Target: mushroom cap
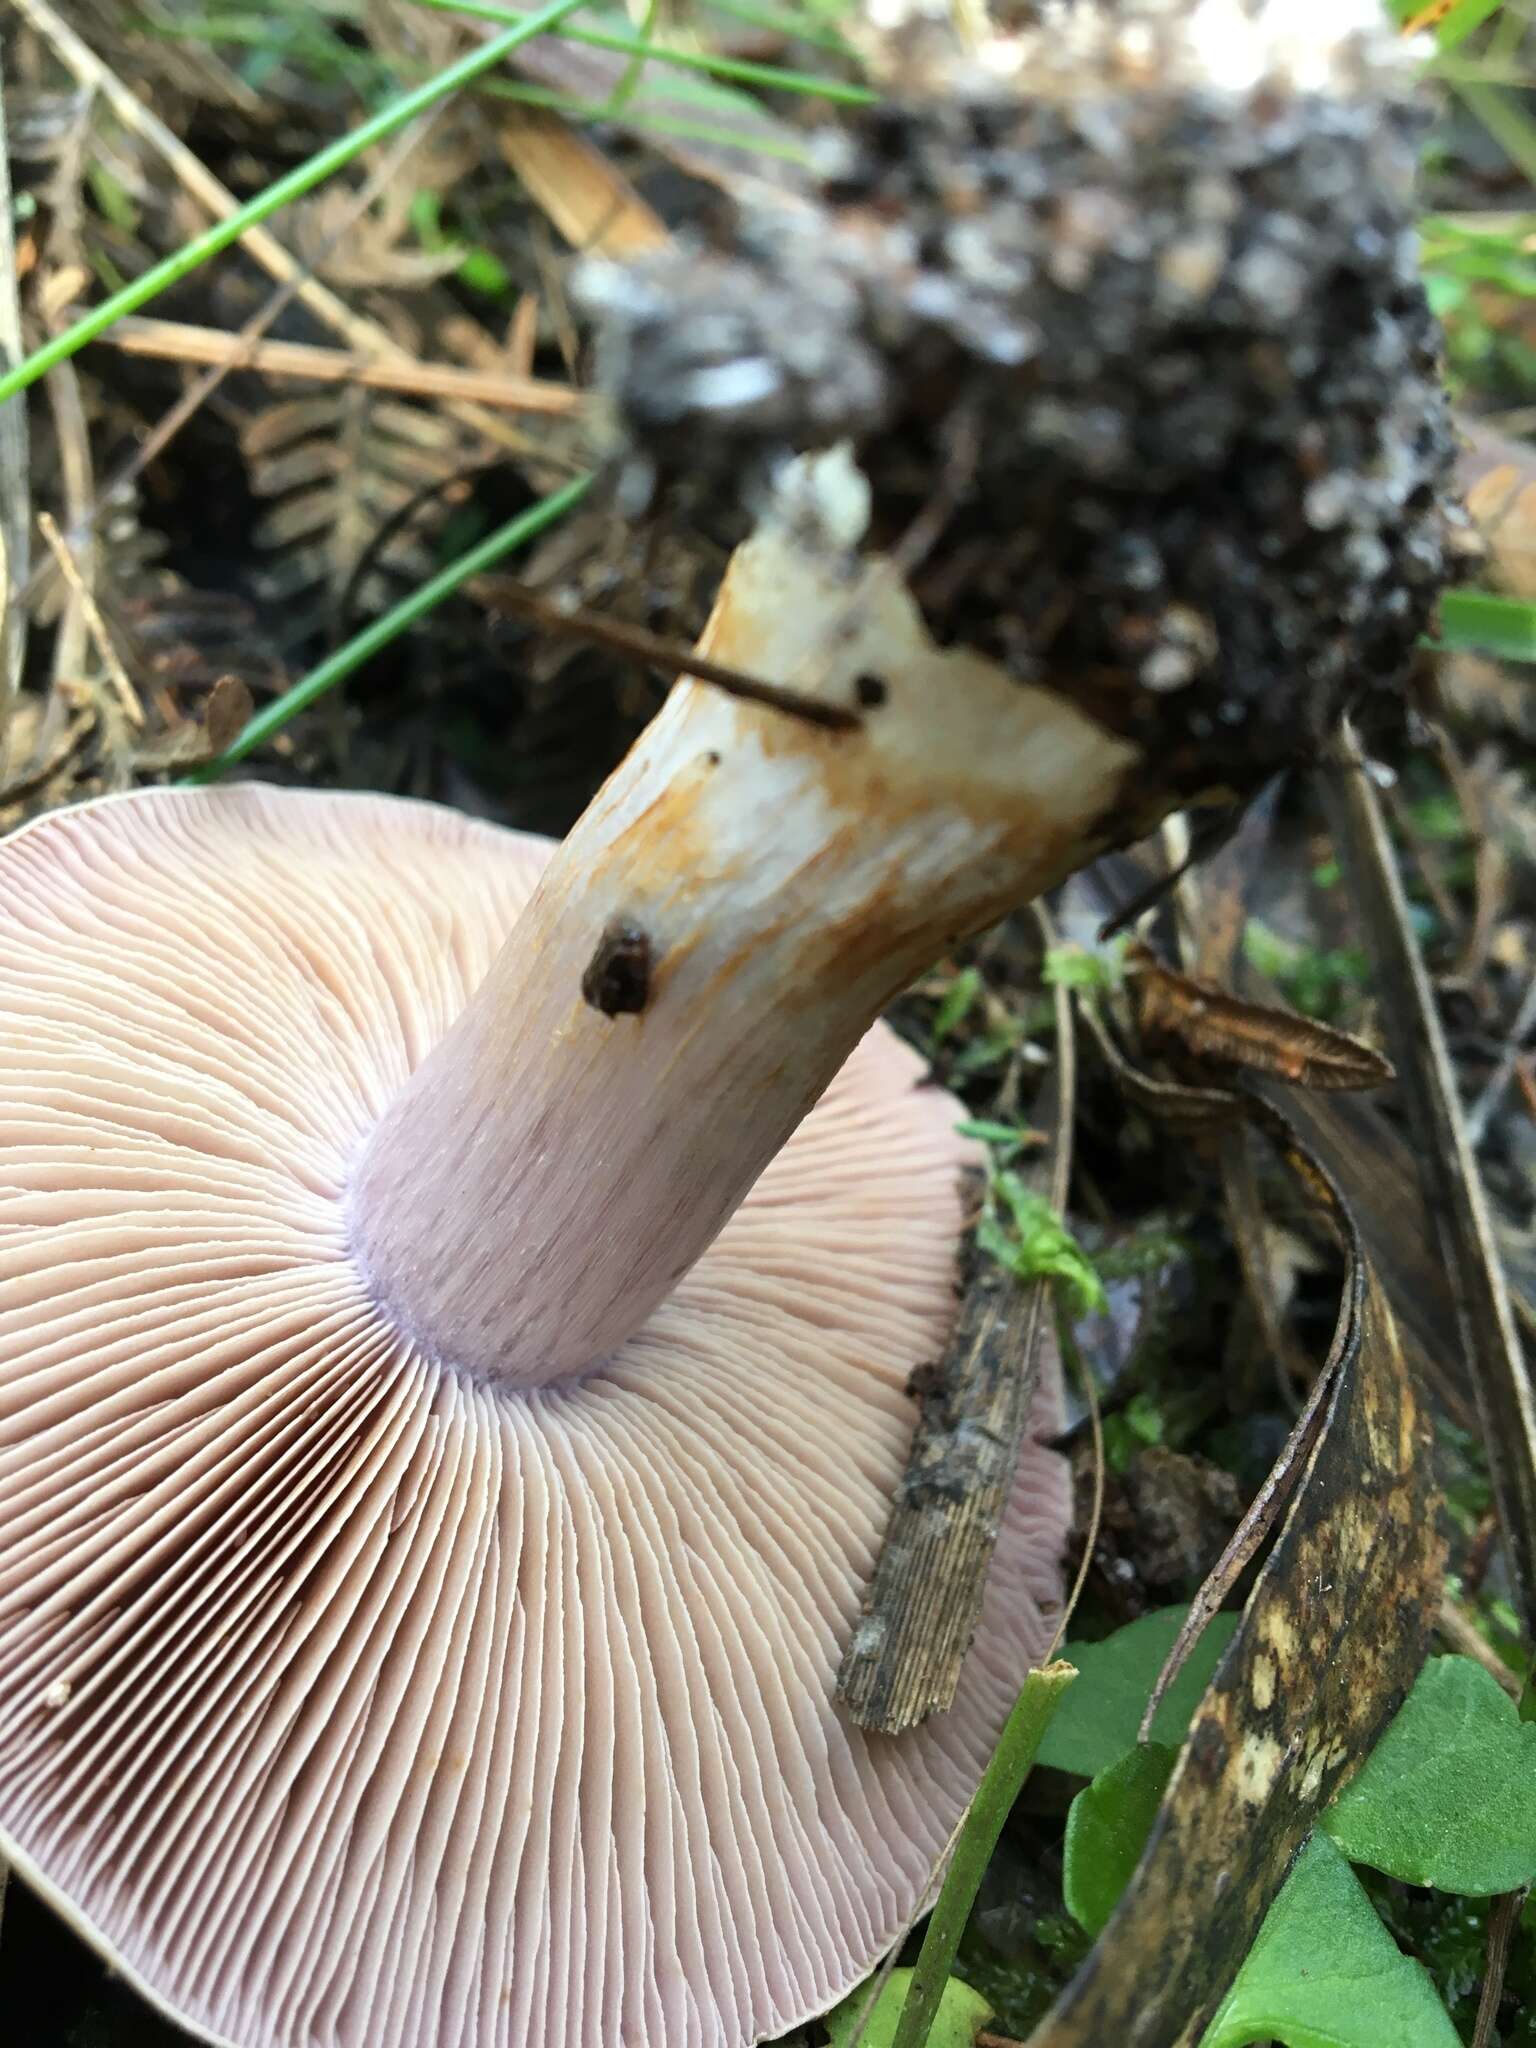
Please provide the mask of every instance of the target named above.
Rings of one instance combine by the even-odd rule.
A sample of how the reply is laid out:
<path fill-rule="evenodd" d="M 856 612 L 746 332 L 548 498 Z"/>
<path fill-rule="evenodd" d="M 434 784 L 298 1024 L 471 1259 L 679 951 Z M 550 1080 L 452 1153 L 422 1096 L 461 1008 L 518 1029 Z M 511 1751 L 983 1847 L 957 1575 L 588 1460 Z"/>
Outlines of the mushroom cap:
<path fill-rule="evenodd" d="M 0 1852 L 158 2005 L 206 2040 L 259 2048 L 739 2048 L 819 2013 L 860 1978 L 918 1907 L 1023 1676 L 1048 1639 L 1069 1508 L 1062 1461 L 1027 1444 L 956 1708 L 907 1738 L 865 1735 L 833 1707 L 833 1673 L 867 1581 L 913 1427 L 906 1378 L 946 1342 L 961 1218 L 956 1107 L 887 1028 L 876 1026 L 702 1260 L 620 1351 L 580 1380 L 509 1394 L 429 1359 L 387 1324 L 349 1259 L 344 1198 L 350 1163 L 383 1107 L 479 983 L 546 859 L 546 843 L 402 799 L 242 788 L 140 793 L 45 817 L 0 848 Z"/>

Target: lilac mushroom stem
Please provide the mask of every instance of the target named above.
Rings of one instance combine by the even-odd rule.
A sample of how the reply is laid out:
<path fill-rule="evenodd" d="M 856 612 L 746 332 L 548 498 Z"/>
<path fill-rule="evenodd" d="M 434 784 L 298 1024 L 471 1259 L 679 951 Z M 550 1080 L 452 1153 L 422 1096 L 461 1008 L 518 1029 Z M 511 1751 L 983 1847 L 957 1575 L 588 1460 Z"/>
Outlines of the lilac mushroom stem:
<path fill-rule="evenodd" d="M 1397 39 L 1367 3 L 1148 0 L 1010 28 L 971 60 L 921 7 L 893 36 L 891 99 L 842 123 L 800 204 L 746 209 L 709 241 L 588 276 L 625 489 L 686 486 L 723 517 L 759 520 L 733 559 L 701 652 L 862 718 L 857 731 L 829 732 L 686 680 L 558 852 L 483 988 L 377 1124 L 349 1184 L 351 1244 L 381 1306 L 434 1357 L 475 1377 L 532 1386 L 584 1372 L 632 1334 L 709 1244 L 888 998 L 950 944 L 1183 803 L 1242 795 L 1318 741 L 1357 698 L 1397 717 L 1406 665 L 1447 570 L 1451 436 L 1410 229 L 1417 116 Z"/>
<path fill-rule="evenodd" d="M 849 552 L 862 523 L 858 476 L 837 453 L 803 467 L 795 494 L 735 556 L 700 651 L 836 704 L 865 708 L 858 730 L 832 733 L 684 681 L 558 852 L 487 979 L 459 1021 L 384 1114 L 358 1163 L 350 1199 L 355 1251 L 390 1316 L 440 1358 L 474 1376 L 530 1386 L 582 1373 L 630 1335 L 705 1249 L 890 997 L 949 945 L 1076 868 L 1103 843 L 1135 750 L 1055 693 L 1021 684 L 987 658 L 934 646 L 909 595 L 888 565 Z"/>

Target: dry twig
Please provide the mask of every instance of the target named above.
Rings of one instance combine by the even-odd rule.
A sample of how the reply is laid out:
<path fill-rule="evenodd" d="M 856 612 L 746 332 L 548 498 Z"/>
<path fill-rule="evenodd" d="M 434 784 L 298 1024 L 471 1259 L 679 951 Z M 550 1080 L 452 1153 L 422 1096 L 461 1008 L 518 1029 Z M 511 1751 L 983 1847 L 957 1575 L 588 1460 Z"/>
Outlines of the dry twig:
<path fill-rule="evenodd" d="M 52 516 L 45 512 L 39 515 L 39 528 L 54 557 L 75 601 L 79 606 L 124 716 L 132 727 L 143 728 L 145 715 L 137 694 L 122 662 L 102 614 Z"/>
<path fill-rule="evenodd" d="M 1448 1595 L 1441 1600 L 1435 1623 L 1436 1629 L 1456 1654 L 1475 1660 L 1513 1698 L 1518 1699 L 1522 1691 L 1520 1680 L 1496 1653 L 1463 1609 Z"/>
<path fill-rule="evenodd" d="M 1529 1887 L 1500 1896 L 1490 1918 L 1486 1967 L 1477 2012 L 1472 2048 L 1491 2048 L 1495 2040 L 1495 2027 L 1511 1947 Z"/>
<path fill-rule="evenodd" d="M 25 616 L 16 594 L 27 579 L 30 501 L 26 408 L 14 403 L 0 408 L 0 781 L 4 780 L 9 716 L 18 692 L 25 651 Z M 3 100 L 0 96 L 0 364 L 9 367 L 20 361 L 25 353 L 21 331 L 8 152 Z"/>
<path fill-rule="evenodd" d="M 52 416 L 57 450 L 64 528 L 73 530 L 94 498 L 94 474 L 88 425 L 75 364 L 64 361 L 48 373 L 44 386 Z M 65 606 L 52 651 L 52 687 L 37 742 L 37 753 L 48 752 L 69 711 L 67 684 L 84 673 L 89 634 L 85 611 L 73 589 L 66 586 Z M 95 567 L 95 541 L 87 534 L 77 549 L 76 563 L 85 589 L 93 586 Z"/>
<path fill-rule="evenodd" d="M 568 416 L 582 410 L 584 396 L 566 384 L 544 379 L 489 372 L 442 363 L 423 363 L 409 357 L 382 359 L 376 356 L 281 340 L 266 339 L 147 316 L 126 316 L 100 337 L 97 345 L 113 346 L 127 354 L 190 363 L 249 368 L 270 377 L 354 385 L 491 406 L 515 412 Z"/>

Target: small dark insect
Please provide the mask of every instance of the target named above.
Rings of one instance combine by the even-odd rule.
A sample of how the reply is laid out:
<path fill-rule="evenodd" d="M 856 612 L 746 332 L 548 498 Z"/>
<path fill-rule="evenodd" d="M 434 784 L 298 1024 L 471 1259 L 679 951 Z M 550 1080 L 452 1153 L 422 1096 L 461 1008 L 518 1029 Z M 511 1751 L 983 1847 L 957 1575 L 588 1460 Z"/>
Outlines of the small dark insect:
<path fill-rule="evenodd" d="M 1139 1034 L 1148 1050 L 1181 1053 L 1202 1068 L 1242 1069 L 1272 1075 L 1314 1090 L 1351 1090 L 1381 1085 L 1392 1078 L 1393 1069 L 1381 1054 L 1355 1037 L 1279 1008 L 1242 1001 L 1214 985 L 1182 975 L 1162 964 L 1143 943 L 1128 948 L 1126 970 Z"/>
<path fill-rule="evenodd" d="M 617 916 L 606 925 L 582 978 L 581 991 L 586 1003 L 608 1017 L 643 1012 L 649 999 L 654 958 L 651 941 L 643 929 L 631 919 Z"/>

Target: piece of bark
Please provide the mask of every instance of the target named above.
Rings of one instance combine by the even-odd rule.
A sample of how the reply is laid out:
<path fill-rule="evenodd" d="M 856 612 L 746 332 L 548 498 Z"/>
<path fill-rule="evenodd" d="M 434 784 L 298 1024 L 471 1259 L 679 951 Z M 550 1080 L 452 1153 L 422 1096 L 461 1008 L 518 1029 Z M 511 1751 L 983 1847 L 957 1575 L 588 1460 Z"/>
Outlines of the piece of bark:
<path fill-rule="evenodd" d="M 838 1697 L 859 1726 L 885 1733 L 901 1733 L 951 1705 L 980 1610 L 981 1597 L 1038 1376 L 1039 1337 L 1049 1306 L 1046 1283 L 1023 1285 L 989 1259 L 968 1286 L 949 1352 L 919 1393 L 920 1417 L 877 1569 L 839 1672 Z"/>
<path fill-rule="evenodd" d="M 978 1255 L 944 1361 L 913 1388 L 921 1402 L 918 1423 L 877 1566 L 838 1675 L 837 1698 L 860 1727 L 897 1734 L 950 1707 L 978 1620 L 987 1574 L 1033 1403 L 1052 1307 L 1050 1280 L 1022 1282 L 991 1260 Z M 1072 1011 L 1066 989 L 1055 990 L 1057 1047 L 1055 1135 L 1048 1173 L 1048 1198 L 1058 1215 L 1065 1206 L 1070 1170 L 1075 1064 Z"/>

